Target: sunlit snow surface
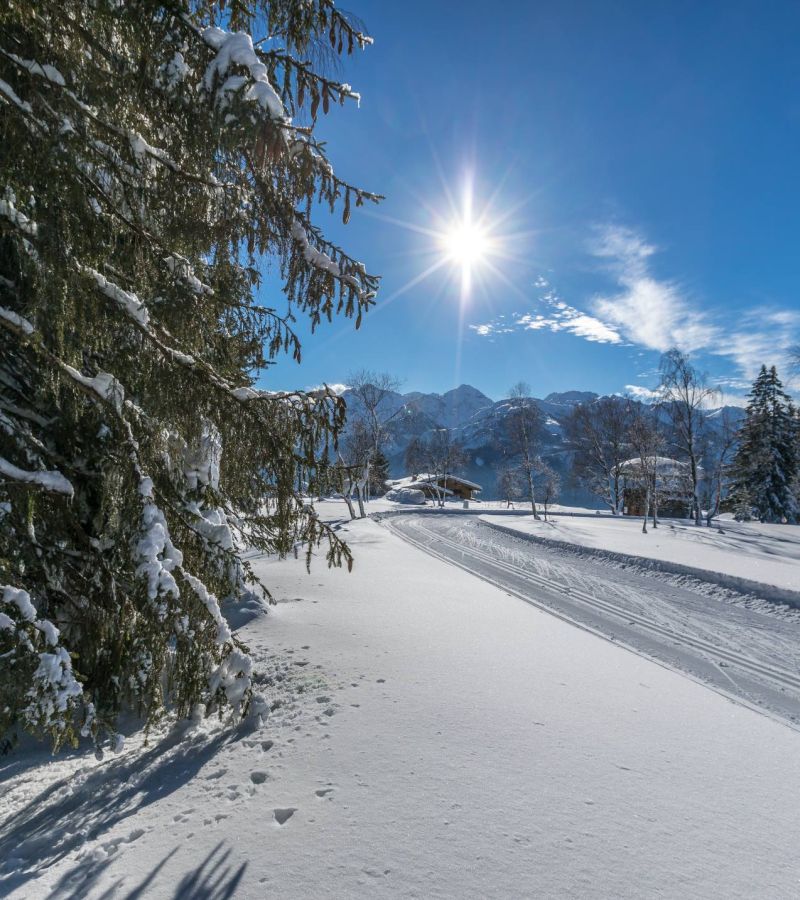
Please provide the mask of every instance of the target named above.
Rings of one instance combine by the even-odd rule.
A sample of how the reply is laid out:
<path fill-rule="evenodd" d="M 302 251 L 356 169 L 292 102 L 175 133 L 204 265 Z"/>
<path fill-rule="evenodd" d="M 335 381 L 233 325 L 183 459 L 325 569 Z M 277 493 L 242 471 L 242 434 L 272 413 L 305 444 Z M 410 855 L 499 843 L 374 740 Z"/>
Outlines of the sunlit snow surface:
<path fill-rule="evenodd" d="M 262 687 L 276 708 L 265 723 L 231 731 L 211 722 L 153 738 L 148 749 L 134 736 L 120 755 L 102 760 L 67 755 L 52 762 L 44 752 L 28 750 L 0 759 L 0 894 L 18 898 L 337 897 L 791 897 L 800 890 L 796 845 L 800 766 L 800 734 L 683 676 L 577 628 L 405 543 L 381 524 L 367 520 L 341 529 L 357 556 L 353 574 L 328 570 L 321 559 L 307 576 L 302 561 L 254 561 L 280 602 L 268 616 L 252 620 L 240 631 L 262 672 Z"/>

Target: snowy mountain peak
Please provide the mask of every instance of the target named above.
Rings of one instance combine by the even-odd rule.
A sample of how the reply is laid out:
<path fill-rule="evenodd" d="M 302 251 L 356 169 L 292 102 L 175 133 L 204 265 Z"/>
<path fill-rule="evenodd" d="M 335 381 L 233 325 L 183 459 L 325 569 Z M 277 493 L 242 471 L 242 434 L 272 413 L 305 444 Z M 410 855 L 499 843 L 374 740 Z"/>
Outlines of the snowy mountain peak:
<path fill-rule="evenodd" d="M 597 399 L 598 395 L 593 392 L 572 390 L 564 392 L 555 392 L 551 393 L 544 398 L 547 403 L 562 405 L 575 405 Z"/>

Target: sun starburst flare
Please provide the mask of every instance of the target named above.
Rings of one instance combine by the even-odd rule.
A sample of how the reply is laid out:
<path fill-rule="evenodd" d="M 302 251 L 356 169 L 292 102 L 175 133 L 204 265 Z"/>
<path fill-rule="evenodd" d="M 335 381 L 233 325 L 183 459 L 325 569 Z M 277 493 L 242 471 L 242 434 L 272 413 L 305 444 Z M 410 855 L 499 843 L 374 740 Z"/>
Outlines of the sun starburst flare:
<path fill-rule="evenodd" d="M 434 160 L 441 179 L 442 192 L 435 198 L 429 194 L 421 196 L 409 187 L 408 192 L 417 209 L 415 220 L 402 219 L 379 211 L 366 210 L 365 215 L 419 237 L 415 247 L 406 249 L 403 254 L 414 260 L 413 273 L 389 293 L 381 295 L 378 304 L 370 314 L 373 318 L 387 310 L 398 300 L 425 282 L 433 281 L 432 289 L 426 289 L 424 302 L 432 308 L 448 298 L 457 300 L 459 336 L 463 333 L 465 317 L 475 295 L 480 293 L 482 302 L 492 308 L 499 285 L 504 296 L 512 293 L 525 302 L 530 299 L 509 270 L 530 265 L 531 243 L 539 237 L 539 231 L 508 228 L 521 210 L 535 198 L 536 192 L 520 196 L 510 202 L 499 202 L 509 173 L 501 174 L 495 181 L 494 189 L 486 199 L 474 203 L 474 172 L 468 169 L 460 185 L 460 191 L 453 191 L 447 181 L 441 164 Z M 328 340 L 339 340 L 357 326 L 349 325 L 332 335 Z M 454 284 L 461 289 L 453 292 Z"/>
<path fill-rule="evenodd" d="M 441 237 L 442 248 L 448 260 L 461 270 L 462 296 L 468 295 L 471 287 L 473 269 L 486 261 L 492 251 L 491 240 L 486 230 L 468 218 L 455 223 Z"/>

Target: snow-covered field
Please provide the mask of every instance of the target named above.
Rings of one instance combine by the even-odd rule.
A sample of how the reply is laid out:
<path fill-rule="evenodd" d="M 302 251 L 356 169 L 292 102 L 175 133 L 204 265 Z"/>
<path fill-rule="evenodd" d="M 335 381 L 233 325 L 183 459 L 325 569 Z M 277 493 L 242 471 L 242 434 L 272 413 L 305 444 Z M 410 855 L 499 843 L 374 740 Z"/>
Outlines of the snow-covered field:
<path fill-rule="evenodd" d="M 602 516 L 571 516 L 567 514 L 556 516 L 547 522 L 528 516 L 485 516 L 484 521 L 512 528 L 524 534 L 547 540 L 564 542 L 585 548 L 629 555 L 721 574 L 732 579 L 742 579 L 800 593 L 800 526 L 760 524 L 755 522 L 738 522 L 727 516 L 717 520 L 712 527 L 697 527 L 685 521 L 663 519 L 655 530 L 648 524 L 648 534 L 642 533 L 641 518 Z"/>
<path fill-rule="evenodd" d="M 262 687 L 276 707 L 266 723 L 232 730 L 210 722 L 155 736 L 146 750 L 133 738 L 122 755 L 103 760 L 18 753 L 0 763 L 0 894 L 18 898 L 435 897 L 792 897 L 800 895 L 796 799 L 800 792 L 800 734 L 688 679 L 512 598 L 499 589 L 409 546 L 375 521 L 365 520 L 342 527 L 357 556 L 353 574 L 316 565 L 308 576 L 301 562 L 260 559 L 256 564 L 280 601 L 268 616 L 254 619 L 241 630 L 265 676 Z"/>

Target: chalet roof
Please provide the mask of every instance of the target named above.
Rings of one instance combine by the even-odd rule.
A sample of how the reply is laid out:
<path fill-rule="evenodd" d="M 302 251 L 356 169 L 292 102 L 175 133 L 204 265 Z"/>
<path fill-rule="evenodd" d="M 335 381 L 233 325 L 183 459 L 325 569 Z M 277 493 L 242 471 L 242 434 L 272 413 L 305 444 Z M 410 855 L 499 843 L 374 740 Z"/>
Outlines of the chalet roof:
<path fill-rule="evenodd" d="M 429 483 L 433 483 L 442 482 L 446 480 L 448 483 L 459 484 L 477 491 L 482 490 L 482 486 L 463 477 L 455 475 L 449 473 L 445 476 L 426 473 L 421 473 L 416 477 L 416 481 L 411 483 L 418 483 L 422 481 Z"/>
<path fill-rule="evenodd" d="M 453 493 L 450 489 L 443 486 L 446 476 L 427 473 L 421 473 L 416 476 L 409 476 L 385 482 L 387 487 L 396 488 L 420 488 L 425 485 L 436 486 L 438 490 L 448 493 Z M 447 473 L 446 482 L 452 485 L 461 485 L 475 491 L 482 491 L 482 486 L 462 477 Z"/>
<path fill-rule="evenodd" d="M 656 471 L 659 475 L 666 476 L 672 475 L 679 476 L 685 475 L 689 469 L 689 463 L 668 457 L 660 456 L 652 456 L 647 459 L 648 468 Z M 640 472 L 642 468 L 642 463 L 639 457 L 634 457 L 623 462 L 620 466 L 621 471 L 635 474 Z"/>

